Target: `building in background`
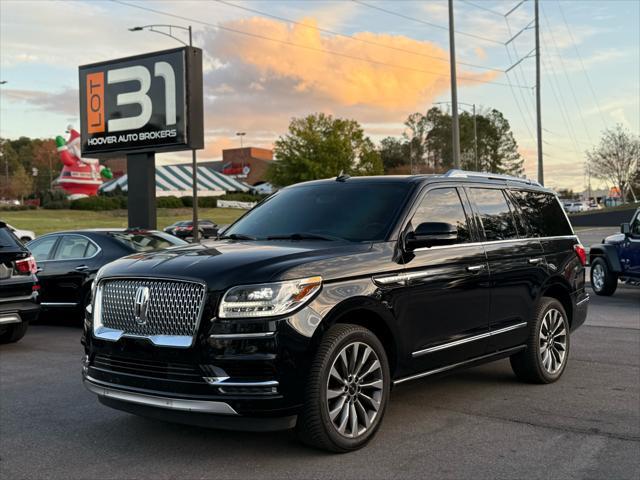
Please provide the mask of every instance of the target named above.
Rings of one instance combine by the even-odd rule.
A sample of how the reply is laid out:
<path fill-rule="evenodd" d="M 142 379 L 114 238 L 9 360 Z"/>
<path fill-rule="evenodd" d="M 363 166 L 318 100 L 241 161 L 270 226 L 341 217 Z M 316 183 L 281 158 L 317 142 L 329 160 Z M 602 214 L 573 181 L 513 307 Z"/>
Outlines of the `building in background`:
<path fill-rule="evenodd" d="M 255 185 L 264 182 L 267 169 L 273 160 L 273 150 L 254 147 L 239 148 L 227 149 L 222 151 L 222 160 L 199 162 L 199 165 L 211 167 L 223 174 L 234 178 L 250 185 Z"/>

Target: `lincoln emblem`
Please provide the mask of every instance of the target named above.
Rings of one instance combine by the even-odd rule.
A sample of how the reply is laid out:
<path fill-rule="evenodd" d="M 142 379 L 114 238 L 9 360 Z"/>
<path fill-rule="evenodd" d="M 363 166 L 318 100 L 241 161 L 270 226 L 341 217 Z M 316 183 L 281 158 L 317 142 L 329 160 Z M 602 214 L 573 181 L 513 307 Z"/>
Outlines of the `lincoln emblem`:
<path fill-rule="evenodd" d="M 141 286 L 137 288 L 134 299 L 134 317 L 137 323 L 141 325 L 145 324 L 147 320 L 147 311 L 150 293 L 148 286 Z"/>

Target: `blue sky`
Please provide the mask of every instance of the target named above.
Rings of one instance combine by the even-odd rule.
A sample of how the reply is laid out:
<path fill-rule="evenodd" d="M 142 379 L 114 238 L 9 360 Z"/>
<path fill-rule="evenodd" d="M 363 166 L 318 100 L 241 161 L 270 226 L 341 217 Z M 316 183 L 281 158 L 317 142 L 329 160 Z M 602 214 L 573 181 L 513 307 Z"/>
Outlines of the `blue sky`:
<path fill-rule="evenodd" d="M 158 23 L 193 24 L 194 42 L 205 50 L 205 122 L 207 145 L 200 159 L 219 158 L 221 149 L 236 146 L 235 131 L 246 130 L 245 144 L 268 146 L 285 131 L 291 117 L 321 111 L 359 120 L 374 140 L 403 133 L 403 120 L 414 111 L 426 111 L 433 102 L 449 101 L 447 0 L 415 1 L 207 1 L 125 1 L 133 6 L 106 1 L 33 1 L 3 0 L 0 4 L 0 79 L 8 82 L 0 87 L 0 136 L 13 138 L 20 136 L 49 137 L 64 133 L 67 123 L 78 124 L 77 65 L 173 47 L 173 40 L 148 32 L 129 33 L 126 28 L 139 24 Z M 584 151 L 597 143 L 601 130 L 619 123 L 637 134 L 640 130 L 640 2 L 636 0 L 545 0 L 541 2 L 543 126 L 547 185 L 584 189 Z M 502 71 L 534 48 L 533 29 L 526 30 L 506 48 L 504 43 L 533 19 L 533 1 L 527 1 L 505 19 L 504 14 L 518 4 L 520 0 L 455 0 L 460 101 L 501 110 L 511 122 L 529 176 L 535 178 L 536 162 L 534 91 L 535 63 L 529 58 L 507 74 Z M 159 162 L 181 160 L 180 154 L 159 155 Z M 166 14 L 150 12 L 134 6 L 154 9 Z"/>

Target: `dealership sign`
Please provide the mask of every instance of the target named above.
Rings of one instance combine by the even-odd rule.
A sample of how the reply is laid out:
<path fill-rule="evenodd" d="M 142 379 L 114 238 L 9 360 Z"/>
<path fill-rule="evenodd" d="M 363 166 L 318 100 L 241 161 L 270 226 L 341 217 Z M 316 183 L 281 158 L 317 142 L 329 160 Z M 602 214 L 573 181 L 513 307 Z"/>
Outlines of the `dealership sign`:
<path fill-rule="evenodd" d="M 80 93 L 81 140 L 83 154 L 115 152 L 130 153 L 146 151 L 172 151 L 203 148 L 202 50 L 185 46 L 179 49 L 174 49 L 83 66 L 79 67 Z"/>

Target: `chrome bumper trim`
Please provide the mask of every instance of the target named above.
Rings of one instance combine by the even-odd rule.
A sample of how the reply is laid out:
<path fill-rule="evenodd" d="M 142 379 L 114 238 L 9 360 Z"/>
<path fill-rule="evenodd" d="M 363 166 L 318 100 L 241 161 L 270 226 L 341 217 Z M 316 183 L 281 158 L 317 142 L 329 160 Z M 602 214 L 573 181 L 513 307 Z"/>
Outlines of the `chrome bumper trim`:
<path fill-rule="evenodd" d="M 589 301 L 590 301 L 590 296 L 588 293 L 585 298 L 576 303 L 576 306 L 579 306 Z"/>
<path fill-rule="evenodd" d="M 210 335 L 210 338 L 218 340 L 224 340 L 247 339 L 266 338 L 274 336 L 276 332 L 272 331 L 267 332 L 246 333 L 230 334 L 214 334 Z"/>
<path fill-rule="evenodd" d="M 439 345 L 425 349 L 413 352 L 411 357 L 418 357 L 427 354 L 461 345 L 504 333 L 527 326 L 526 321 L 518 324 L 512 325 L 504 328 L 465 338 L 455 341 Z"/>
<path fill-rule="evenodd" d="M 46 307 L 76 307 L 78 306 L 78 303 L 74 302 L 41 302 L 41 306 Z"/>
<path fill-rule="evenodd" d="M 15 313 L 10 313 L 12 314 L 1 315 L 0 318 L 0 324 L 7 324 L 20 323 L 22 320 L 19 314 Z"/>
<path fill-rule="evenodd" d="M 230 382 L 226 380 L 230 377 L 203 377 L 204 380 L 210 385 L 222 387 L 226 386 L 233 387 L 271 387 L 278 386 L 279 382 L 274 380 L 266 381 L 250 382 L 252 381 Z"/>
<path fill-rule="evenodd" d="M 145 394 L 114 389 L 98 384 L 94 378 L 87 376 L 83 380 L 84 386 L 93 393 L 99 396 L 136 404 L 173 410 L 197 412 L 224 415 L 239 415 L 230 405 L 224 402 L 182 399 L 149 395 Z"/>

